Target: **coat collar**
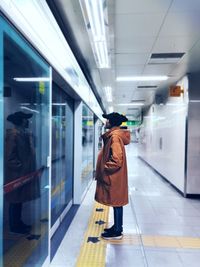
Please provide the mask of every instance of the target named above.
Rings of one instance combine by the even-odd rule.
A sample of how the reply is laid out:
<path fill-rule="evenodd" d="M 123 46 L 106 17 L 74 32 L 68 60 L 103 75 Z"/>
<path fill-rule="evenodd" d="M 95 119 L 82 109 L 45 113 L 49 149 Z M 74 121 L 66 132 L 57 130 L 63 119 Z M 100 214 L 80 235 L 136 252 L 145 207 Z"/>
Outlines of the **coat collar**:
<path fill-rule="evenodd" d="M 118 130 L 121 128 L 119 127 L 114 127 L 112 128 L 108 131 L 102 135 L 102 138 L 104 142 L 108 139 L 109 139 L 113 132 L 113 131 Z"/>

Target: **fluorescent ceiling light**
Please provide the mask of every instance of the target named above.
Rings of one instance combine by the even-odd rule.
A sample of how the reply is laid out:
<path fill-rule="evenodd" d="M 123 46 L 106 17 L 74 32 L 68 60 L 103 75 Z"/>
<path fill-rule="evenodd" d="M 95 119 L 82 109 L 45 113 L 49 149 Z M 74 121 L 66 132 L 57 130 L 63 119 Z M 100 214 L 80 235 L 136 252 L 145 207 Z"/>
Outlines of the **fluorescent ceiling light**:
<path fill-rule="evenodd" d="M 50 80 L 50 78 L 48 77 L 23 77 L 25 78 L 21 77 L 16 77 L 12 79 L 19 82 L 43 82 L 41 81 L 45 82 L 49 82 Z"/>
<path fill-rule="evenodd" d="M 109 86 L 105 87 L 104 88 L 106 94 L 106 97 L 108 102 L 112 102 L 112 88 Z"/>
<path fill-rule="evenodd" d="M 87 11 L 91 29 L 94 39 L 94 41 L 100 41 L 104 40 L 105 32 L 104 20 L 103 7 L 103 2 L 100 0 L 96 1 L 92 0 L 85 0 L 85 3 Z"/>
<path fill-rule="evenodd" d="M 137 102 L 139 103 L 125 103 L 117 104 L 120 106 L 143 106 L 144 104 L 145 103 L 141 103 Z"/>
<path fill-rule="evenodd" d="M 123 77 L 117 77 L 116 81 L 117 80 L 118 81 L 163 81 L 168 79 L 170 77 L 166 76 L 125 76 Z"/>
<path fill-rule="evenodd" d="M 52 103 L 53 106 L 66 106 L 66 103 Z"/>
<path fill-rule="evenodd" d="M 107 46 L 106 42 L 95 42 L 94 44 L 96 52 L 97 59 L 99 67 L 102 68 L 107 68 L 109 67 L 109 63 L 108 54 Z"/>
<path fill-rule="evenodd" d="M 95 58 L 100 69 L 101 68 L 108 68 L 110 67 L 108 54 L 108 50 L 106 37 L 105 20 L 108 21 L 105 18 L 107 14 L 105 12 L 104 4 L 105 4 L 104 0 L 80 0 L 81 6 L 82 6 L 82 10 L 87 28 L 88 29 L 92 29 L 91 30 L 91 34 L 92 36 L 89 35 L 91 39 L 92 46 L 94 51 Z M 85 8 L 82 4 L 83 1 L 85 4 Z M 86 15 L 85 13 L 85 9 L 87 13 Z M 90 26 L 90 28 L 88 27 L 88 23 Z M 89 19 L 89 23 L 88 22 Z"/>
<path fill-rule="evenodd" d="M 32 112 L 40 114 L 39 113 L 39 111 L 29 108 L 25 107 L 21 106 L 23 107 L 19 107 L 22 109 L 27 110 Z"/>
<path fill-rule="evenodd" d="M 183 103 L 168 103 L 165 105 L 170 106 L 185 106 L 187 104 Z"/>

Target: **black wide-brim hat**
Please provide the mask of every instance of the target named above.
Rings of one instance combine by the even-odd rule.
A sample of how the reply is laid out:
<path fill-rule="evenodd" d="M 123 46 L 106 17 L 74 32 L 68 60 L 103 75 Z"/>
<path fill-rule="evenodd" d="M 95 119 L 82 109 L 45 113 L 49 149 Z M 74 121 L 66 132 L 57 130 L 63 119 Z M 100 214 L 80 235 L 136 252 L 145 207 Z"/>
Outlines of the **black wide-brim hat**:
<path fill-rule="evenodd" d="M 17 112 L 16 112 L 12 114 L 8 115 L 7 120 L 15 124 L 19 124 L 20 121 L 22 121 L 22 119 L 29 119 L 34 115 L 31 113 L 25 113 L 21 111 Z"/>
<path fill-rule="evenodd" d="M 119 126 L 123 123 L 121 122 L 125 122 L 128 121 L 128 118 L 125 116 L 116 112 L 111 112 L 113 113 L 105 114 L 101 115 L 104 116 L 102 117 L 108 119 L 111 125 L 114 126 Z"/>

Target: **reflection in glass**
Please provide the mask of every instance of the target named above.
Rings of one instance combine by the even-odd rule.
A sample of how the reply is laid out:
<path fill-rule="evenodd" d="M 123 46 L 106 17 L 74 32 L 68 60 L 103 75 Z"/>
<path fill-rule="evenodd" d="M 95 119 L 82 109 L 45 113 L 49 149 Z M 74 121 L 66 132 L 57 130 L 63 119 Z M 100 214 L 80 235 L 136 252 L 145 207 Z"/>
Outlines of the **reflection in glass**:
<path fill-rule="evenodd" d="M 93 167 L 94 161 L 93 163 L 94 149 L 94 118 L 93 114 L 85 104 L 83 104 L 82 115 L 82 174 L 81 178 L 82 184 L 82 190 L 83 192 L 86 188 L 89 182 L 92 178 L 93 172 Z"/>
<path fill-rule="evenodd" d="M 56 221 L 59 217 L 69 202 L 72 198 L 73 172 L 73 102 L 71 98 L 59 88 L 58 88 L 56 84 L 53 84 L 52 105 L 52 177 L 51 200 L 51 226 L 53 226 Z"/>
<path fill-rule="evenodd" d="M 4 266 L 10 267 L 11 266 L 19 267 L 24 266 L 42 266 L 48 254 L 48 224 L 49 220 L 48 216 L 49 204 L 49 172 L 46 166 L 47 158 L 49 154 L 49 88 L 50 74 L 49 67 L 15 31 L 1 19 L 5 32 L 3 37 L 4 59 L 4 223 L 3 227 L 4 233 L 3 240 Z M 18 81 L 13 79 L 16 77 L 46 77 L 49 81 Z"/>
<path fill-rule="evenodd" d="M 104 125 L 99 119 L 97 123 L 98 127 L 98 150 L 102 150 L 101 149 L 103 145 L 103 141 L 102 137 L 101 137 L 103 133 Z"/>

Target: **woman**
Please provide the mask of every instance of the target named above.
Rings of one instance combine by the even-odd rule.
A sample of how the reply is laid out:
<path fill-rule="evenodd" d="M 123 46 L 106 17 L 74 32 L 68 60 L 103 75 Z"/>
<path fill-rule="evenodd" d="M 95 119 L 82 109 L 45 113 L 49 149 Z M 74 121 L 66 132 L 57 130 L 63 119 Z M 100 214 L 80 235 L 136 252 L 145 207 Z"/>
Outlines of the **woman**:
<path fill-rule="evenodd" d="M 97 183 L 95 196 L 95 200 L 100 203 L 105 205 L 112 206 L 114 210 L 114 225 L 110 228 L 105 229 L 101 236 L 105 239 L 121 239 L 123 230 L 123 206 L 128 204 L 128 190 L 127 171 L 127 167 L 125 149 L 124 145 L 130 144 L 130 132 L 126 130 L 122 130 L 119 126 L 124 122 L 128 120 L 125 116 L 119 114 L 119 113 L 114 112 L 109 114 L 103 114 L 103 117 L 107 119 L 106 123 L 106 127 L 110 130 L 102 135 L 104 145 L 98 156 L 96 170 L 96 177 Z"/>

